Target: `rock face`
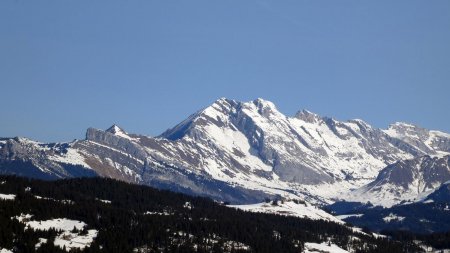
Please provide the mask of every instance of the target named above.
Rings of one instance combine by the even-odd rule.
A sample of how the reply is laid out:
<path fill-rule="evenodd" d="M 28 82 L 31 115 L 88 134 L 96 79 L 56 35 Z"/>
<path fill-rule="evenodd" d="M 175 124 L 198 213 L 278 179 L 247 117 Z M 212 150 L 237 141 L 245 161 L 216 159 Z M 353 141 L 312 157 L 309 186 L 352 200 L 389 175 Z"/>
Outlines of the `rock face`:
<path fill-rule="evenodd" d="M 85 140 L 62 144 L 18 143 L 12 152 L 8 145 L 13 139 L 0 140 L 0 163 L 5 164 L 15 156 L 17 160 L 30 162 L 43 176 L 47 173 L 53 178 L 83 175 L 80 171 L 68 171 L 61 167 L 66 164 L 80 167 L 94 175 L 116 178 L 130 182 L 144 184 L 212 197 L 219 200 L 243 203 L 262 201 L 265 196 L 276 195 L 299 196 L 318 203 L 328 203 L 353 189 L 364 186 L 374 180 L 382 169 L 401 160 L 412 159 L 429 155 L 445 155 L 450 153 L 450 135 L 441 132 L 428 130 L 402 123 L 396 123 L 386 130 L 374 128 L 361 120 L 338 121 L 332 118 L 323 117 L 305 110 L 299 112 L 293 117 L 288 117 L 279 112 L 273 103 L 260 99 L 248 102 L 240 102 L 223 98 L 218 100 L 208 107 L 199 111 L 157 137 L 129 134 L 115 124 L 107 130 L 88 128 Z M 2 173 L 27 173 L 4 164 L 1 168 Z M 30 151 L 30 145 L 34 147 L 35 151 Z"/>

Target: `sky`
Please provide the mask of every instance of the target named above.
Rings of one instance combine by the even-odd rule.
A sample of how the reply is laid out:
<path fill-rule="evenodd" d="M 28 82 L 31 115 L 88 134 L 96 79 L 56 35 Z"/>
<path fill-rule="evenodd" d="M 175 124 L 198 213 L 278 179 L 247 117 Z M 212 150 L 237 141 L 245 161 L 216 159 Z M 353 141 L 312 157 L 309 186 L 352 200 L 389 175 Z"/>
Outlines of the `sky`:
<path fill-rule="evenodd" d="M 41 0 L 37 1 L 15 0 L 1 0 L 0 6 L 0 137 L 24 136 L 44 142 L 67 141 L 84 138 L 85 130 L 89 127 L 104 129 L 115 123 L 129 132 L 155 136 L 222 97 L 243 101 L 261 98 L 272 101 L 281 112 L 289 116 L 303 109 L 341 120 L 359 118 L 376 127 L 383 128 L 396 121 L 408 122 L 427 128 L 450 132 L 450 0 L 353 1 L 297 0 L 293 1 L 259 0 L 152 1 L 148 0 Z"/>

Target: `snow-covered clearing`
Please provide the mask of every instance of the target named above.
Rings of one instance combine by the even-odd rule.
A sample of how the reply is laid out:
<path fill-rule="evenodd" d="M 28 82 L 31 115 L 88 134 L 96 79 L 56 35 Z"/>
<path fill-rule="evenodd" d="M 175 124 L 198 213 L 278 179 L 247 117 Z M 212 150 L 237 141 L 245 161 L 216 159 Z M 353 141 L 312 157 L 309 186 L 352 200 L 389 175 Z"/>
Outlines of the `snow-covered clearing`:
<path fill-rule="evenodd" d="M 231 205 L 230 207 L 252 212 L 269 213 L 288 216 L 294 216 L 303 218 L 307 218 L 315 220 L 321 220 L 319 219 L 335 222 L 341 224 L 345 223 L 344 222 L 330 214 L 306 202 L 299 202 L 295 203 L 294 201 L 279 201 L 275 204 L 271 203 L 264 203 L 266 202 L 256 204 L 244 205 Z"/>
<path fill-rule="evenodd" d="M 317 243 L 305 243 L 305 253 L 349 253 L 349 251 L 347 251 L 341 248 L 336 245 L 331 243 L 329 244 L 325 242 L 319 244 Z"/>
<path fill-rule="evenodd" d="M 12 217 L 23 223 L 24 223 L 27 229 L 46 231 L 50 229 L 54 229 L 61 232 L 56 236 L 54 241 L 54 245 L 59 247 L 64 248 L 68 251 L 75 248 L 79 249 L 83 249 L 90 246 L 96 236 L 97 238 L 98 231 L 94 229 L 87 230 L 87 233 L 83 234 L 84 233 L 78 231 L 82 230 L 88 225 L 81 221 L 73 220 L 62 218 L 41 221 L 31 220 L 34 215 L 26 214 L 21 214 L 20 216 Z M 39 243 L 35 247 L 39 247 L 46 242 L 47 238 L 41 238 Z M 73 231 L 75 227 L 77 231 Z"/>
<path fill-rule="evenodd" d="M 17 195 L 11 194 L 4 194 L 0 193 L 0 200 L 14 200 L 16 196 Z"/>
<path fill-rule="evenodd" d="M 394 215 L 396 214 L 390 213 L 389 215 L 383 218 L 384 222 L 388 223 L 391 222 L 395 221 L 400 222 L 404 220 L 405 218 L 405 217 Z"/>

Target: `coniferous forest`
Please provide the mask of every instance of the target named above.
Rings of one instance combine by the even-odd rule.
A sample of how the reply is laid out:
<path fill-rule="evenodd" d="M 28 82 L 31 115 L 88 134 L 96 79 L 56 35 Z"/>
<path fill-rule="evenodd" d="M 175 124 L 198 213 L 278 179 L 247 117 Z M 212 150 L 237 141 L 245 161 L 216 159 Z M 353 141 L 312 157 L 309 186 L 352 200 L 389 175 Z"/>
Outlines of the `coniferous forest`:
<path fill-rule="evenodd" d="M 205 198 L 196 197 L 160 190 L 145 186 L 134 185 L 110 179 L 96 178 L 87 178 L 52 181 L 44 181 L 3 175 L 0 179 L 0 194 L 15 194 L 14 200 L 0 200 L 0 248 L 8 249 L 14 252 L 66 252 L 67 249 L 54 246 L 54 239 L 59 232 L 54 229 L 49 229 L 44 231 L 28 228 L 15 217 L 25 214 L 31 214 L 34 221 L 41 221 L 58 218 L 64 218 L 81 221 L 88 225 L 82 230 L 97 229 L 99 233 L 89 247 L 84 248 L 83 252 L 234 252 L 286 253 L 303 251 L 305 242 L 331 242 L 344 249 L 353 249 L 353 252 L 416 252 L 420 250 L 411 242 L 413 238 L 407 237 L 402 241 L 396 241 L 381 237 L 378 238 L 354 231 L 349 227 L 326 221 L 318 221 L 268 214 L 250 213 L 230 208 Z M 37 247 L 40 238 L 47 238 L 46 242 Z M 72 249 L 71 252 L 80 252 L 80 249 Z"/>

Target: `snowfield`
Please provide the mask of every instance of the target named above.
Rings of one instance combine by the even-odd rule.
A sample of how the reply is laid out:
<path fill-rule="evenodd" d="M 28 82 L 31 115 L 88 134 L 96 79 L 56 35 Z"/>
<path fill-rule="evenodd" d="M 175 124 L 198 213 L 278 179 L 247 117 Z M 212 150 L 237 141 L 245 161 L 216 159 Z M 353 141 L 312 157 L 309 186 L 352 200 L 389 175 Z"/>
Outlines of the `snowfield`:
<path fill-rule="evenodd" d="M 350 214 L 346 215 L 342 215 L 334 216 L 342 220 L 344 220 L 350 217 L 361 217 L 364 215 L 362 214 Z"/>
<path fill-rule="evenodd" d="M 305 243 L 305 249 L 304 253 L 349 253 L 349 251 L 344 250 L 336 245 L 331 243 L 328 245 L 329 244 L 324 242 L 319 244 L 317 243 Z"/>
<path fill-rule="evenodd" d="M 261 213 L 269 213 L 287 216 L 293 216 L 303 218 L 307 218 L 315 220 L 323 220 L 344 224 L 344 222 L 330 214 L 306 202 L 297 202 L 297 203 L 292 200 L 288 200 L 286 201 L 280 201 L 275 205 L 271 203 L 266 203 L 266 202 L 254 204 L 246 205 L 230 205 L 229 207 L 240 209 L 246 211 Z"/>
<path fill-rule="evenodd" d="M 405 218 L 405 217 L 394 215 L 396 214 L 390 213 L 389 215 L 383 218 L 384 222 L 388 223 L 391 222 L 400 222 L 404 220 Z"/>
<path fill-rule="evenodd" d="M 84 249 L 85 247 L 89 247 L 90 245 L 97 236 L 98 232 L 97 230 L 91 229 L 90 231 L 89 229 L 87 235 L 81 235 L 77 233 L 73 233 L 68 231 L 66 231 L 62 233 L 55 238 L 54 245 L 61 247 L 59 248 L 63 248 L 65 247 L 67 251 L 69 251 L 74 248 L 75 249 Z"/>
<path fill-rule="evenodd" d="M 20 216 L 12 217 L 25 224 L 26 229 L 30 229 L 39 230 L 45 231 L 50 229 L 54 229 L 61 232 L 56 236 L 53 244 L 61 248 L 65 247 L 66 251 L 70 251 L 72 249 L 83 249 L 90 246 L 94 239 L 97 237 L 98 231 L 94 229 L 87 230 L 87 234 L 82 234 L 80 231 L 84 229 L 88 225 L 81 221 L 73 220 L 62 218 L 40 221 L 32 220 L 30 219 L 34 216 L 30 214 L 21 214 Z M 45 238 L 41 238 L 40 242 L 35 247 L 39 247 L 48 240 Z M 73 232 L 74 227 L 79 231 Z"/>
<path fill-rule="evenodd" d="M 11 194 L 1 194 L 0 192 L 0 200 L 14 200 L 16 196 L 17 195 Z"/>

